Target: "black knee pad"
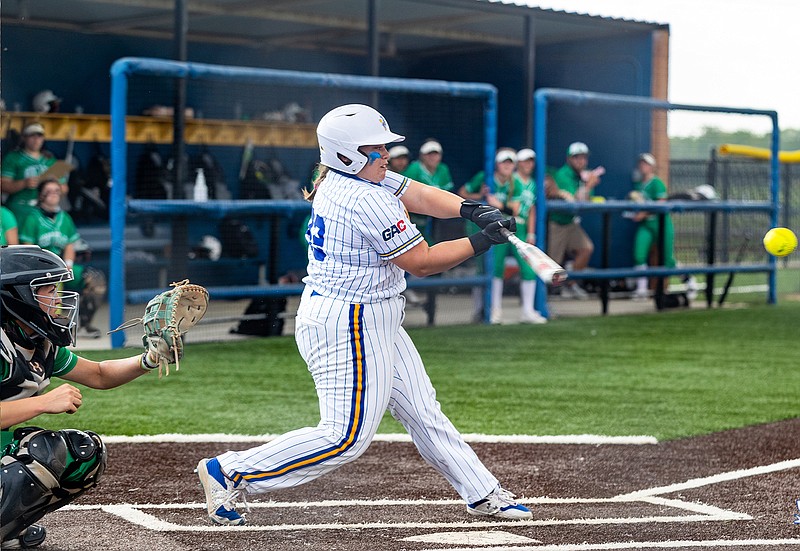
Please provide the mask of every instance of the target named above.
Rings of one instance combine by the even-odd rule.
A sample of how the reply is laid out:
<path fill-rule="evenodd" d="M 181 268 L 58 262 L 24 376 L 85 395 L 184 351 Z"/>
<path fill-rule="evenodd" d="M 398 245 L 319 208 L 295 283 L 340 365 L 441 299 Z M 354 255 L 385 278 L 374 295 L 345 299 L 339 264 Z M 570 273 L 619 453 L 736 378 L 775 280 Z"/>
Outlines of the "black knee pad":
<path fill-rule="evenodd" d="M 10 449 L 10 454 L 0 458 L 0 479 L 2 498 L 0 505 L 0 534 L 4 540 L 9 535 L 14 535 L 49 512 L 59 508 L 68 503 L 90 488 L 97 484 L 105 470 L 107 455 L 105 446 L 97 433 L 68 429 L 57 431 L 44 430 L 37 427 L 27 427 L 15 430 L 14 437 L 18 445 Z"/>
<path fill-rule="evenodd" d="M 106 448 L 99 436 L 95 432 L 70 429 L 52 431 L 29 427 L 15 431 L 14 437 L 19 439 L 19 446 L 13 456 L 28 467 L 35 476 L 51 489 L 62 487 L 67 490 L 86 489 L 95 486 L 105 471 L 107 456 Z M 55 478 L 55 484 L 49 481 L 48 474 Z"/>
<path fill-rule="evenodd" d="M 67 467 L 61 479 L 62 487 L 72 489 L 87 489 L 97 485 L 107 466 L 107 450 L 99 435 L 91 431 L 82 431 L 71 429 L 64 429 L 59 432 L 65 440 L 67 448 L 76 462 Z M 92 467 L 86 470 L 77 478 L 72 475 L 80 470 L 85 463 L 92 463 Z"/>

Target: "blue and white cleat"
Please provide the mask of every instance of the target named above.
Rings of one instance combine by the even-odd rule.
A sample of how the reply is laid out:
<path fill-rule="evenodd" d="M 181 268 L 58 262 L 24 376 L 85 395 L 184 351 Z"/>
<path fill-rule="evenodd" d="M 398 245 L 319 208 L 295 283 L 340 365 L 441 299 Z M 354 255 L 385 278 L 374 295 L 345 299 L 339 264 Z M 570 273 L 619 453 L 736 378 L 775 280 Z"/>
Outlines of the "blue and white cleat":
<path fill-rule="evenodd" d="M 216 458 L 208 459 L 203 458 L 198 464 L 197 473 L 205 493 L 208 515 L 212 522 L 220 525 L 233 526 L 245 525 L 246 521 L 244 517 L 235 511 L 235 502 L 237 498 L 241 497 L 246 506 L 243 489 L 234 487 L 232 482 L 226 478 L 221 469 L 219 462 Z"/>
<path fill-rule="evenodd" d="M 516 520 L 526 520 L 532 518 L 532 513 L 528 508 L 516 502 L 514 494 L 500 487 L 499 487 L 483 499 L 471 504 L 467 504 L 467 511 L 471 514 L 477 516 L 492 516 L 505 519 Z"/>

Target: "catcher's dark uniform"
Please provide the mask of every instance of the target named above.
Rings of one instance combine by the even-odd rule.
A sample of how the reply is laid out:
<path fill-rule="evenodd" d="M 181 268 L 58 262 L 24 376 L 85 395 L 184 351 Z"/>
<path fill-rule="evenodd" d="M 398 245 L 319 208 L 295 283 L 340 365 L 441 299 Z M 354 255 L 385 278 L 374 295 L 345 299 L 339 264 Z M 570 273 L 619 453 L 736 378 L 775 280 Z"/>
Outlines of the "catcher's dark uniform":
<path fill-rule="evenodd" d="M 0 486 L 2 490 L 0 501 L 0 535 L 4 542 L 22 531 L 47 513 L 65 505 L 96 484 L 105 469 L 106 457 L 105 448 L 97 434 L 75 430 L 50 431 L 34 427 L 19 428 L 12 433 L 3 426 L 2 437 L 2 456 L 0 460 L 3 470 Z M 46 339 L 39 339 L 33 349 L 25 348 L 26 341 L 11 330 L 0 329 L 0 355 L 2 359 L 2 382 L 0 386 L 0 401 L 4 402 L 39 395 L 49 385 L 51 377 L 66 374 L 75 367 L 78 357 L 66 348 L 56 346 Z"/>
<path fill-rule="evenodd" d="M 77 362 L 77 356 L 67 348 L 54 346 L 49 341 L 42 339 L 37 347 L 33 350 L 25 349 L 20 342 L 14 343 L 15 338 L 13 331 L 9 337 L 4 330 L 0 330 L 0 356 L 2 356 L 2 380 L 0 384 L 0 402 L 19 399 L 37 395 L 44 391 L 53 376 L 57 377 L 67 373 L 72 370 Z M 11 441 L 11 435 L 9 431 L 3 429 L 0 447 L 4 448 Z"/>
<path fill-rule="evenodd" d="M 43 394 L 54 376 L 95 388 L 110 388 L 122 385 L 154 369 L 176 362 L 182 352 L 181 335 L 201 317 L 207 305 L 207 290 L 189 285 L 161 294 L 147 305 L 153 311 L 145 317 L 154 336 L 144 335 L 149 349 L 142 354 L 105 363 L 78 357 L 66 347 L 74 344 L 79 311 L 78 293 L 62 288 L 74 278 L 72 271 L 58 255 L 32 245 L 0 246 L 0 382 L 0 400 L 4 405 L 4 417 L 0 420 L 3 439 L 0 456 L 0 548 L 38 547 L 45 539 L 46 528 L 35 523 L 47 513 L 63 506 L 97 484 L 105 470 L 106 450 L 99 436 L 93 432 L 68 429 L 50 430 L 30 426 L 18 428 L 11 433 L 9 423 L 22 424 L 34 418 L 37 402 L 53 413 L 74 412 L 81 404 L 79 388 L 64 384 L 52 393 Z M 180 309 L 184 293 L 190 303 Z M 159 354 L 162 343 L 165 356 Z"/>

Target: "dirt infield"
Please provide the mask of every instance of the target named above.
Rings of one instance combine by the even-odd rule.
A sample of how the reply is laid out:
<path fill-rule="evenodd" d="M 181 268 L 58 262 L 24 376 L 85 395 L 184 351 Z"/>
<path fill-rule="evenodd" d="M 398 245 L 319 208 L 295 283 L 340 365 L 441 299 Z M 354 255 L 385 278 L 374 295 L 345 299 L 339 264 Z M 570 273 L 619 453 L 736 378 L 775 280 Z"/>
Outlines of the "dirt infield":
<path fill-rule="evenodd" d="M 419 457 L 411 443 L 375 442 L 361 459 L 315 482 L 294 489 L 252 498 L 247 527 L 211 527 L 206 519 L 202 491 L 193 470 L 199 458 L 251 446 L 243 443 L 143 444 L 109 444 L 109 467 L 102 484 L 69 507 L 45 517 L 48 537 L 43 548 L 50 551 L 213 550 L 293 549 L 359 551 L 450 549 L 645 549 L 649 548 L 772 549 L 800 548 L 800 525 L 794 524 L 800 489 L 800 419 L 698 437 L 650 445 L 607 445 L 473 444 L 474 449 L 507 488 L 521 496 L 534 512 L 533 521 L 515 522 L 486 520 L 468 516 L 452 488 Z"/>

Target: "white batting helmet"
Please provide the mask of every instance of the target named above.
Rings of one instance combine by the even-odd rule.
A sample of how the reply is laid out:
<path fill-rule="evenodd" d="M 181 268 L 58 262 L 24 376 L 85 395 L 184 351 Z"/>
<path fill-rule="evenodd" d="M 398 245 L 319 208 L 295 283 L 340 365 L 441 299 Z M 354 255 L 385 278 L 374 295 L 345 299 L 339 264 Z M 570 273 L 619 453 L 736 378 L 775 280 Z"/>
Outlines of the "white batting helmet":
<path fill-rule="evenodd" d="M 56 112 L 61 101 L 61 99 L 54 94 L 52 90 L 42 90 L 33 97 L 32 103 L 34 111 L 42 113 Z"/>
<path fill-rule="evenodd" d="M 317 128 L 317 134 L 320 150 L 320 163 L 329 167 L 350 174 L 357 174 L 369 161 L 368 157 L 358 151 L 359 146 L 372 145 L 380 145 L 402 141 L 406 137 L 391 132 L 385 118 L 377 111 L 371 107 L 359 104 L 349 104 L 335 108 L 322 117 Z"/>

